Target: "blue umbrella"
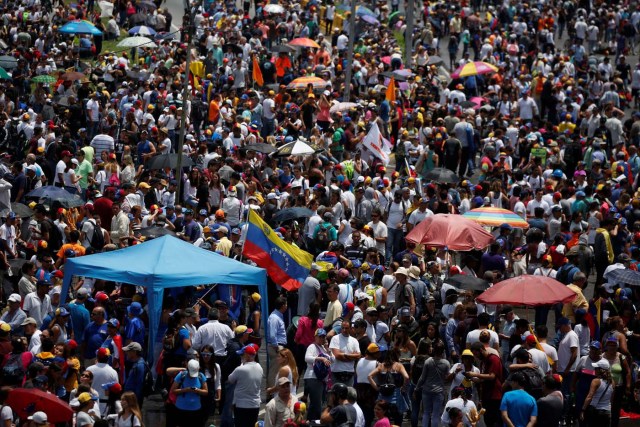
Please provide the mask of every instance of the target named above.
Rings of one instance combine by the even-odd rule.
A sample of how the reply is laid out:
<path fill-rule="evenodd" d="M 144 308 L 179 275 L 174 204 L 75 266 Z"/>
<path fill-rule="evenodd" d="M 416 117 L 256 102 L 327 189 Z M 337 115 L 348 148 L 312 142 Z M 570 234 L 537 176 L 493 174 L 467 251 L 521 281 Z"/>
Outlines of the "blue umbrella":
<path fill-rule="evenodd" d="M 152 28 L 145 26 L 135 26 L 128 31 L 128 34 L 132 36 L 135 35 L 148 36 L 152 36 L 156 35 L 156 31 Z"/>
<path fill-rule="evenodd" d="M 88 34 L 96 36 L 102 35 L 103 33 L 91 23 L 89 21 L 81 20 L 77 20 L 68 22 L 58 29 L 59 32 L 65 34 Z"/>
<path fill-rule="evenodd" d="M 606 274 L 605 277 L 610 283 L 620 283 L 625 284 L 631 286 L 640 286 L 640 272 L 632 270 L 625 268 L 620 268 L 611 271 Z"/>
<path fill-rule="evenodd" d="M 356 11 L 356 15 L 359 16 L 364 16 L 366 15 L 371 16 L 375 18 L 377 18 L 376 14 L 372 10 L 368 8 L 363 6 L 359 6 Z"/>

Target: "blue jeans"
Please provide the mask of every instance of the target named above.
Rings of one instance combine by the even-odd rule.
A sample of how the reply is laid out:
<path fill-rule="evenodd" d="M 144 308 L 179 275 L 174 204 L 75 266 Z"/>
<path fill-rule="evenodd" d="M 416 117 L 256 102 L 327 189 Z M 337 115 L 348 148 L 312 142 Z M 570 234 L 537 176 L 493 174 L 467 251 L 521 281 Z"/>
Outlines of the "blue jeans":
<path fill-rule="evenodd" d="M 223 407 L 221 415 L 221 427 L 233 427 L 234 425 L 233 400 L 235 388 L 235 384 L 227 383 L 226 386 L 226 398 Z"/>
<path fill-rule="evenodd" d="M 421 402 L 421 397 L 419 396 L 414 397 L 415 385 L 412 381 L 409 386 L 409 395 L 411 399 L 411 427 L 418 427 L 419 417 L 419 413 Z"/>
<path fill-rule="evenodd" d="M 402 228 L 398 229 L 388 227 L 388 234 L 386 244 L 386 260 L 388 261 L 394 257 L 394 255 L 401 251 L 402 241 L 404 234 Z"/>
<path fill-rule="evenodd" d="M 422 396 L 423 410 L 423 418 L 422 425 L 425 427 L 429 425 L 429 418 L 431 421 L 431 427 L 438 427 L 442 414 L 444 406 L 444 396 L 443 392 L 436 393 L 430 392 L 423 392 Z"/>
<path fill-rule="evenodd" d="M 572 378 L 575 372 L 571 372 L 567 375 L 563 374 L 562 389 L 562 393 L 564 397 L 563 410 L 563 418 L 567 418 L 570 408 L 570 403 L 571 388 Z"/>

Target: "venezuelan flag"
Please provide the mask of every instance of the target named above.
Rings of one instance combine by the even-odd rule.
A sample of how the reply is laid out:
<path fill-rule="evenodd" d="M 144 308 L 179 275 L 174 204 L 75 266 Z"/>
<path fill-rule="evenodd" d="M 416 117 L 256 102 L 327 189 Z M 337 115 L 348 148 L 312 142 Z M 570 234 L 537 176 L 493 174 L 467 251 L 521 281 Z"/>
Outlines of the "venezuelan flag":
<path fill-rule="evenodd" d="M 273 281 L 287 290 L 292 291 L 301 287 L 303 281 L 307 278 L 313 259 L 312 255 L 286 242 L 277 236 L 274 230 L 253 210 L 249 210 L 249 217 L 248 228 L 243 250 L 243 255 L 252 260 L 260 267 L 265 268 Z"/>
<path fill-rule="evenodd" d="M 591 339 L 600 340 L 600 328 L 602 317 L 602 312 L 601 308 L 602 302 L 602 298 L 593 298 L 589 303 L 589 307 L 586 319 L 589 326 L 591 335 Z"/>

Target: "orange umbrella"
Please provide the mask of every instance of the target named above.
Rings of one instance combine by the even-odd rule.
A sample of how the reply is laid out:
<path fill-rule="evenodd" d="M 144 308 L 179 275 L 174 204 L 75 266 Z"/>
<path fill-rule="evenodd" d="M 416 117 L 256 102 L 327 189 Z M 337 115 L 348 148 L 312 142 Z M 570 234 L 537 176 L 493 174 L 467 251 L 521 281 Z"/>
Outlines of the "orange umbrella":
<path fill-rule="evenodd" d="M 425 219 L 416 226 L 406 235 L 406 240 L 418 244 L 422 244 L 427 246 L 446 247 L 450 250 L 459 251 L 468 251 L 474 249 L 481 249 L 485 248 L 494 240 L 492 235 L 481 226 L 475 222 L 460 215 L 446 214 L 436 214 Z"/>
<path fill-rule="evenodd" d="M 290 82 L 287 86 L 288 89 L 305 89 L 310 83 L 314 89 L 325 89 L 328 83 L 324 80 L 318 77 L 310 76 L 308 77 L 300 77 Z"/>
<path fill-rule="evenodd" d="M 320 48 L 320 45 L 313 40 L 309 38 L 295 38 L 288 43 L 289 45 L 305 47 L 312 48 Z"/>

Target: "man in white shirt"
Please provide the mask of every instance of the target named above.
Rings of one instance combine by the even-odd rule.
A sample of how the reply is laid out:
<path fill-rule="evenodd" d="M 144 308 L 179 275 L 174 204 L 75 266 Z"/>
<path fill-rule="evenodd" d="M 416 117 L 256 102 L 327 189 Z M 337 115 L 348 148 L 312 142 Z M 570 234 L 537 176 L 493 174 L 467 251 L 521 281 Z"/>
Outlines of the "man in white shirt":
<path fill-rule="evenodd" d="M 426 218 L 435 215 L 428 207 L 428 198 L 424 197 L 420 199 L 419 207 L 411 213 L 407 222 L 407 232 L 409 232 L 416 226 Z"/>
<path fill-rule="evenodd" d="M 572 377 L 575 373 L 576 366 L 579 358 L 579 340 L 578 336 L 571 328 L 571 324 L 568 318 L 564 317 L 557 320 L 560 327 L 560 333 L 565 335 L 558 345 L 558 355 L 557 372 L 563 376 L 562 393 L 567 400 L 571 392 Z M 565 405 L 565 416 L 567 409 L 567 405 Z"/>
<path fill-rule="evenodd" d="M 91 140 L 97 133 L 98 128 L 100 119 L 100 115 L 101 107 L 99 101 L 97 92 L 93 92 L 91 95 L 91 99 L 87 102 L 86 107 L 86 113 L 88 121 L 88 136 Z"/>
<path fill-rule="evenodd" d="M 522 92 L 522 97 L 518 100 L 517 104 L 518 110 L 518 115 L 521 121 L 531 121 L 535 115 L 539 115 L 537 105 L 533 99 L 534 98 L 529 97 L 529 93 L 527 89 Z"/>
<path fill-rule="evenodd" d="M 214 355 L 222 357 L 227 355 L 226 347 L 229 341 L 235 337 L 234 333 L 228 325 L 219 322 L 219 312 L 217 308 L 210 308 L 208 316 L 209 321 L 205 324 L 199 327 L 193 339 L 193 348 L 199 351 L 204 345 L 212 345 L 214 349 Z"/>
<path fill-rule="evenodd" d="M 346 320 L 342 322 L 340 334 L 333 337 L 329 347 L 333 354 L 336 360 L 332 366 L 332 374 L 333 384 L 342 383 L 348 386 L 353 386 L 354 380 L 354 362 L 357 362 L 361 357 L 360 347 L 358 340 L 350 335 L 351 327 L 350 321 Z"/>
<path fill-rule="evenodd" d="M 28 351 L 32 353 L 34 356 L 40 352 L 41 346 L 41 337 L 42 331 L 38 327 L 36 321 L 33 317 L 28 317 L 20 324 L 24 329 L 24 336 L 29 339 Z"/>
<path fill-rule="evenodd" d="M 48 289 L 52 286 L 51 282 L 44 280 L 38 280 L 36 287 L 36 291 L 26 295 L 24 300 L 23 309 L 27 315 L 35 320 L 38 327 L 42 326 L 44 318 L 49 314 L 53 312 L 50 296 L 48 294 Z"/>
<path fill-rule="evenodd" d="M 98 392 L 101 413 L 104 413 L 107 406 L 107 400 L 106 389 L 101 385 L 112 383 L 118 383 L 119 381 L 118 373 L 109 364 L 110 352 L 108 348 L 102 347 L 98 349 L 96 356 L 96 364 L 92 365 L 87 368 L 93 375 L 92 388 Z"/>
<path fill-rule="evenodd" d="M 65 149 L 60 155 L 60 159 L 56 165 L 56 168 L 54 178 L 54 185 L 58 187 L 64 187 L 64 175 L 72 156 L 71 152 Z"/>
<path fill-rule="evenodd" d="M 15 245 L 16 239 L 16 229 L 15 225 L 16 221 L 16 216 L 15 212 L 9 212 L 6 217 L 6 221 L 0 228 L 0 241 L 2 244 L 4 252 L 11 258 L 16 258 L 18 254 L 17 254 Z"/>

